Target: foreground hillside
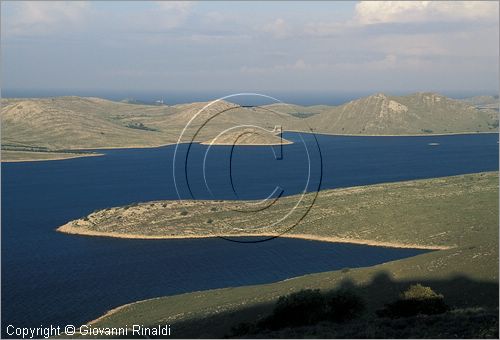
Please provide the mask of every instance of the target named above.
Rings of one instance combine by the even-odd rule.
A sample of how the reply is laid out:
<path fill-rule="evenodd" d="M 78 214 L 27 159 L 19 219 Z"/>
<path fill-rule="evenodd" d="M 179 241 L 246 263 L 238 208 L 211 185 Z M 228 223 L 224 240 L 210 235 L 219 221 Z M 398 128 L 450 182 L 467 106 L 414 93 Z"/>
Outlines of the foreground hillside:
<path fill-rule="evenodd" d="M 356 188 L 325 191 L 310 219 L 304 222 L 303 229 L 291 231 L 313 235 L 341 237 L 346 241 L 367 240 L 389 244 L 414 244 L 424 247 L 448 248 L 367 268 L 348 269 L 308 275 L 270 284 L 197 292 L 148 300 L 124 306 L 91 323 L 99 327 L 116 327 L 134 323 L 148 325 L 171 324 L 173 337 L 222 337 L 231 333 L 231 329 L 243 322 L 252 322 L 269 314 L 278 297 L 306 288 L 318 288 L 325 292 L 342 287 L 356 291 L 367 303 L 366 311 L 361 319 L 345 325 L 322 324 L 311 327 L 284 330 L 280 332 L 249 336 L 280 337 L 447 337 L 496 337 L 498 333 L 498 173 L 494 172 L 378 185 Z M 410 318 L 393 321 L 376 317 L 375 311 L 398 297 L 400 291 L 415 283 L 421 283 L 444 295 L 446 303 L 451 306 L 452 311 L 438 316 Z M 175 227 L 178 222 L 166 223 L 179 208 L 170 202 L 155 202 L 134 207 L 97 212 L 88 216 L 88 221 L 98 224 L 94 228 L 105 230 L 113 229 L 114 217 L 121 216 L 124 221 L 125 234 L 139 225 L 159 234 L 153 222 L 159 221 L 160 228 L 174 226 L 169 232 L 187 232 Z M 191 204 L 183 222 L 192 228 L 213 209 L 202 209 L 204 202 L 199 207 L 199 211 Z M 158 214 L 147 215 L 147 206 Z M 157 209 L 158 204 L 166 204 L 164 210 Z M 93 228 L 86 224 L 81 224 L 79 228 Z M 218 216 L 225 218 L 222 211 Z"/>
<path fill-rule="evenodd" d="M 23 152 L 57 152 L 80 149 L 147 147 L 176 143 L 184 127 L 207 103 L 194 103 L 171 106 L 161 105 L 146 105 L 117 102 L 96 98 L 68 97 L 35 99 L 1 99 L 2 150 L 13 151 L 4 155 L 3 159 L 35 159 L 34 155 Z M 210 140 L 226 129 L 239 125 L 254 125 L 271 130 L 278 125 L 284 130 L 315 131 L 333 134 L 367 134 L 376 135 L 393 134 L 468 133 L 497 131 L 498 123 L 497 113 L 493 110 L 474 107 L 471 102 L 450 99 L 433 93 L 418 93 L 407 96 L 388 96 L 379 94 L 360 99 L 338 106 L 321 105 L 306 107 L 295 105 L 276 104 L 258 108 L 243 108 L 231 103 L 221 101 L 211 106 L 197 117 L 186 131 L 189 137 L 181 142 Z M 64 158 L 68 155 L 56 155 L 49 157 L 43 155 L 39 158 Z"/>

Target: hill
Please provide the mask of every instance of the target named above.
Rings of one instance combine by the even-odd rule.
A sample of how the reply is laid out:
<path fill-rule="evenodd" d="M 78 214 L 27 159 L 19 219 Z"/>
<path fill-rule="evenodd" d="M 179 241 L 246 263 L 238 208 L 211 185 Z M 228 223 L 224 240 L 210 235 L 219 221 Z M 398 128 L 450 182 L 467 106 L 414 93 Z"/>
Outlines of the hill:
<path fill-rule="evenodd" d="M 176 143 L 185 126 L 191 122 L 180 142 L 205 141 L 212 139 L 222 131 L 238 125 L 255 125 L 270 130 L 280 124 L 284 130 L 315 131 L 331 134 L 359 134 L 364 135 L 496 132 L 498 127 L 497 112 L 487 109 L 478 109 L 463 101 L 450 99 L 434 93 L 419 93 L 411 95 L 397 97 L 378 94 L 363 98 L 338 106 L 319 105 L 306 107 L 297 105 L 277 104 L 260 107 L 242 107 L 226 101 L 218 101 L 205 108 L 209 102 L 182 104 L 173 106 L 132 104 L 112 101 L 96 98 L 66 97 L 27 99 L 1 99 L 2 150 L 12 151 L 3 155 L 5 160 L 14 156 L 21 160 L 24 152 L 51 152 L 83 149 L 149 147 Z"/>
<path fill-rule="evenodd" d="M 452 99 L 433 93 L 417 93 L 406 96 L 388 96 L 384 94 L 378 94 L 355 100 L 322 112 L 307 119 L 308 124 L 320 132 L 333 133 L 382 135 L 387 134 L 440 134 L 464 132 L 478 132 L 497 131 L 498 123 L 497 113 L 490 110 L 480 110 L 462 101 Z"/>
<path fill-rule="evenodd" d="M 1 118 L 2 122 L 2 149 L 36 151 L 40 148 L 48 150 L 75 149 L 133 147 L 141 147 L 165 144 L 164 138 L 159 133 L 144 128 L 150 120 L 171 115 L 176 110 L 166 107 L 146 106 L 120 103 L 97 98 L 64 97 L 40 99 L 14 99 L 2 100 Z"/>
<path fill-rule="evenodd" d="M 91 323 L 97 327 L 119 327 L 133 322 L 146 325 L 171 324 L 174 337 L 223 337 L 241 322 L 252 322 L 269 314 L 278 297 L 303 289 L 320 289 L 325 292 L 344 287 L 354 290 L 363 297 L 367 305 L 367 310 L 363 319 L 347 324 L 324 324 L 306 329 L 296 329 L 280 334 L 268 334 L 263 337 L 323 337 L 328 337 L 350 330 L 351 337 L 422 337 L 426 338 L 453 337 L 494 337 L 498 327 L 498 172 L 384 184 L 356 188 L 327 190 L 321 193 L 310 219 L 304 221 L 303 230 L 295 228 L 292 233 L 326 236 L 336 236 L 352 241 L 360 240 L 391 244 L 417 244 L 421 246 L 448 248 L 367 268 L 348 269 L 307 275 L 270 284 L 219 289 L 151 299 L 119 307 Z M 84 229 L 97 228 L 106 233 L 116 228 L 115 218 L 122 216 L 123 229 L 114 231 L 124 233 L 133 230 L 160 235 L 199 233 L 211 227 L 205 223 L 208 216 L 233 219 L 225 211 L 215 212 L 209 202 L 187 202 L 185 207 L 178 202 L 154 202 L 130 207 L 97 212 L 80 221 L 77 227 Z M 450 313 L 435 317 L 420 316 L 414 319 L 403 319 L 398 322 L 376 318 L 375 311 L 398 297 L 399 292 L 415 283 L 422 283 L 444 295 L 445 301 L 454 309 Z M 189 212 L 184 215 L 178 213 L 183 209 Z M 474 333 L 466 333 L 467 329 L 474 329 Z"/>
<path fill-rule="evenodd" d="M 203 142 L 200 144 L 213 145 L 278 145 L 291 144 L 291 142 L 277 135 L 272 133 L 272 131 L 265 131 L 260 129 L 252 128 L 247 128 L 243 129 L 239 128 L 227 132 L 211 140 Z"/>
<path fill-rule="evenodd" d="M 498 96 L 477 96 L 473 97 L 462 99 L 462 101 L 474 106 L 479 109 L 483 109 L 494 110 L 499 111 L 499 104 L 500 104 Z"/>

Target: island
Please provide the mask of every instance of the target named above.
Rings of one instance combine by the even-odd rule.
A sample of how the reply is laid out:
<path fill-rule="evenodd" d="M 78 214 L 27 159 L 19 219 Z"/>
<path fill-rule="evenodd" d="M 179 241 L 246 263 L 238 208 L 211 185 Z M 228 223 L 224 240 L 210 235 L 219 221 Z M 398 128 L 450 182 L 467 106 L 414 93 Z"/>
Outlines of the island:
<path fill-rule="evenodd" d="M 274 130 L 268 131 L 264 129 L 250 128 L 235 128 L 218 135 L 214 139 L 200 143 L 206 145 L 228 145 L 249 146 L 253 145 L 257 146 L 272 145 L 278 145 L 293 144 L 293 142 L 283 138 L 281 135 L 281 131 L 275 128 Z"/>
<path fill-rule="evenodd" d="M 119 102 L 93 97 L 9 98 L 1 98 L 2 151 L 2 161 L 17 160 L 55 159 L 73 157 L 81 150 L 100 149 L 157 147 L 177 143 L 183 130 L 193 117 L 198 116 L 190 128 L 199 129 L 194 138 L 181 141 L 190 142 L 210 143 L 223 131 L 249 123 L 272 131 L 278 123 L 283 132 L 296 131 L 341 135 L 366 135 L 373 136 L 396 135 L 420 135 L 498 132 L 498 98 L 491 98 L 486 107 L 482 101 L 452 99 L 436 93 L 425 92 L 399 96 L 394 96 L 380 93 L 350 101 L 339 106 L 323 105 L 306 106 L 285 104 L 271 104 L 260 107 L 246 107 L 225 101 L 210 102 L 201 102 L 172 105 L 147 105 L 143 103 Z M 286 141 L 268 134 L 247 134 L 235 137 L 234 131 L 229 131 L 231 136 L 222 136 L 216 144 L 226 145 L 238 137 L 239 145 L 265 145 L 288 144 Z M 216 117 L 213 124 L 204 125 L 209 119 Z M 66 152 L 75 152 L 69 157 Z"/>

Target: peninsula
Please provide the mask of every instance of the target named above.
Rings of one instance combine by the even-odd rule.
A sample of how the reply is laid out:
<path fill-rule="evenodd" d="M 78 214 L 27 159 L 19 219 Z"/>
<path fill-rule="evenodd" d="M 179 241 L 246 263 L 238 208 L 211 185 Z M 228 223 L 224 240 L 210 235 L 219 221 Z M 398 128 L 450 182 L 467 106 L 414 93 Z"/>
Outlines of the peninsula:
<path fill-rule="evenodd" d="M 156 201 L 100 210 L 82 218 L 71 221 L 57 229 L 61 232 L 74 234 L 128 238 L 160 239 L 165 238 L 194 238 L 224 236 L 259 236 L 275 235 L 336 242 L 346 242 L 385 246 L 440 249 L 460 246 L 471 241 L 467 229 L 479 215 L 483 224 L 489 227 L 498 219 L 498 210 L 493 208 L 497 201 L 498 175 L 494 172 L 364 186 L 320 191 L 316 200 L 312 201 L 314 193 L 306 194 L 296 209 L 297 196 L 284 197 L 271 207 L 255 214 L 240 213 L 256 202 L 248 201 Z M 313 203 L 311 213 L 293 228 L 294 219 L 279 226 L 269 227 L 270 222 L 278 219 L 293 209 L 293 215 L 301 216 L 309 206 Z M 453 206 L 463 204 L 463 210 Z M 248 230 L 249 218 L 253 227 Z M 403 210 L 405 214 L 393 214 Z"/>

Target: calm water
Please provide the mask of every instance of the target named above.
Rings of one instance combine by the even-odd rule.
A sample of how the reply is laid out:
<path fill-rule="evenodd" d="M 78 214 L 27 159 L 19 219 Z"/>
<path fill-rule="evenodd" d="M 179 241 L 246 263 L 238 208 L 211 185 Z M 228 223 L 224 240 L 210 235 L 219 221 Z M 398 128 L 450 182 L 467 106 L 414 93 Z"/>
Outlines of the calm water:
<path fill-rule="evenodd" d="M 83 323 L 118 305 L 141 299 L 197 290 L 270 282 L 304 274 L 348 267 L 368 266 L 418 254 L 422 251 L 280 239 L 256 244 L 239 244 L 217 239 L 189 240 L 122 240 L 64 235 L 53 231 L 57 226 L 101 208 L 148 200 L 177 198 L 172 173 L 173 147 L 106 151 L 106 156 L 61 161 L 2 164 L 2 325 L 33 326 L 52 324 Z M 492 134 L 431 137 L 359 137 L 317 136 L 321 152 L 311 146 L 310 163 L 298 134 L 286 134 L 285 138 L 300 142 L 282 148 L 282 159 L 276 159 L 270 147 L 243 147 L 235 149 L 231 164 L 233 183 L 229 180 L 229 147 L 216 147 L 207 155 L 206 176 L 211 193 L 202 181 L 205 146 L 193 145 L 187 163 L 179 162 L 178 173 L 184 174 L 185 168 L 191 191 L 187 189 L 185 177 L 177 178 L 181 197 L 208 198 L 264 198 L 278 185 L 285 195 L 314 190 L 320 185 L 324 189 L 494 170 L 498 170 L 498 135 Z M 314 146 L 314 138 L 305 135 L 306 144 Z M 184 156 L 188 146 L 182 146 L 180 154 Z M 441 143 L 430 147 L 428 143 Z"/>

